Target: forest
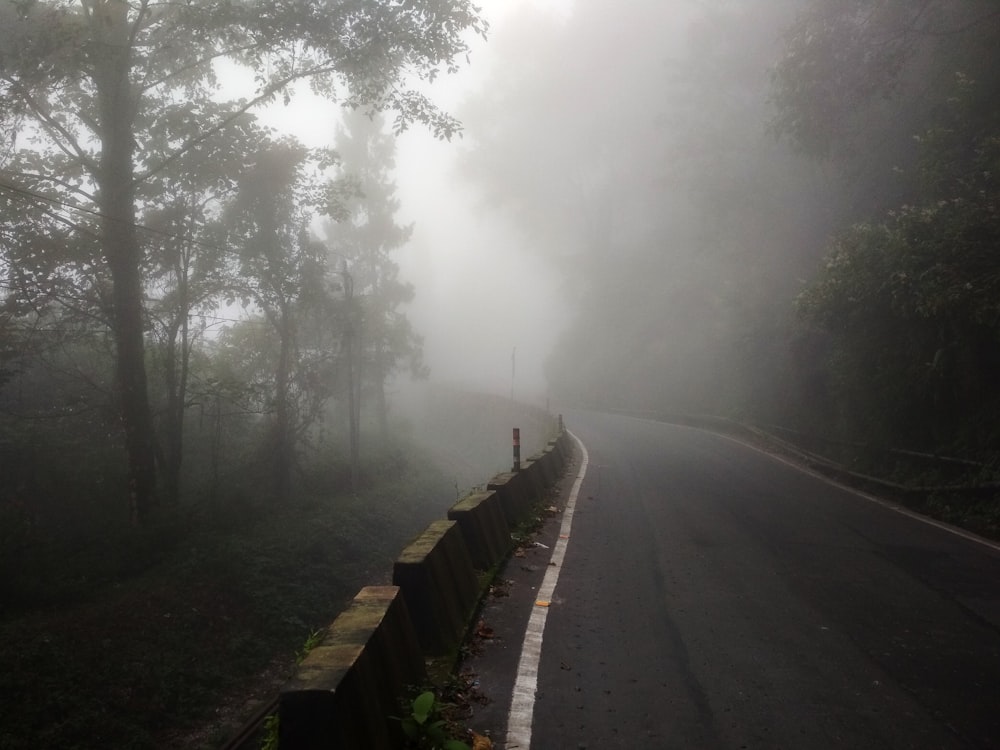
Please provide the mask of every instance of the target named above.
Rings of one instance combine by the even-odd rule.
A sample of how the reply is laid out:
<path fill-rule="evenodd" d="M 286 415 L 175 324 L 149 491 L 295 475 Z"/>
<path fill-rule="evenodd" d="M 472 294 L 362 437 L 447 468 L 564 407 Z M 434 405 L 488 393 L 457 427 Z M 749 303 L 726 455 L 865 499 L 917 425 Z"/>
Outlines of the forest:
<path fill-rule="evenodd" d="M 242 674 L 257 673 L 275 653 L 287 654 L 351 592 L 333 569 L 376 566 L 427 512 L 460 493 L 452 456 L 429 456 L 393 396 L 403 380 L 427 380 L 443 362 L 428 361 L 410 312 L 450 303 L 426 296 L 400 269 L 414 233 L 398 194 L 397 143 L 412 127 L 451 144 L 459 167 L 446 178 L 514 231 L 536 265 L 554 275 L 568 318 L 536 321 L 560 332 L 546 363 L 547 390 L 554 404 L 642 413 L 721 416 L 862 449 L 891 448 L 956 457 L 976 467 L 976 481 L 996 481 L 1000 438 L 1000 9 L 995 0 L 636 0 L 567 3 L 559 13 L 528 1 L 507 9 L 461 0 L 306 0 L 295 4 L 209 0 L 160 5 L 143 0 L 0 0 L 0 593 L 6 637 L 30 640 L 19 659 L 62 655 L 38 623 L 59 607 L 92 607 L 124 586 L 136 612 L 170 589 L 170 611 L 186 604 L 180 582 L 206 581 L 198 600 Z M 103 616 L 123 622 L 104 645 L 124 653 L 111 698 L 55 725 L 13 701 L 32 731 L 0 730 L 0 748 L 30 747 L 24 736 L 46 736 L 53 746 L 157 746 L 166 730 L 135 729 L 161 713 L 178 725 L 198 720 L 198 707 L 233 688 L 223 666 L 204 680 L 178 664 L 165 662 L 136 675 L 124 667 L 141 659 L 122 644 L 150 621 L 129 624 L 120 609 L 91 611 L 90 639 Z M 341 105 L 326 148 L 312 147 L 264 123 L 259 114 L 308 92 Z M 441 393 L 422 400 L 441 410 L 432 432 L 461 452 L 464 430 L 519 414 L 517 405 L 470 407 L 467 421 Z M 238 586 L 227 607 L 263 618 L 300 596 L 302 609 L 260 637 L 229 630 L 218 589 Z M 433 99 L 449 75 L 476 64 L 484 48 L 490 63 L 451 113 Z M 286 578 L 293 565 L 323 567 L 327 592 L 297 590 Z M 27 661 L 6 661 L 0 695 L 23 693 Z M 492 329 L 472 311 L 455 311 L 472 333 Z M 398 489 L 411 480 L 422 489 L 393 511 Z M 248 82 L 235 93 L 225 84 L 234 69 Z M 299 533 L 330 533 L 297 550 Z"/>
<path fill-rule="evenodd" d="M 367 576 L 380 576 L 406 538 L 455 499 L 454 471 L 434 470 L 399 418 L 390 428 L 387 388 L 399 372 L 426 378 L 420 340 L 402 308 L 415 292 L 399 275 L 395 255 L 412 230 L 398 219 L 394 180 L 395 135 L 414 124 L 445 140 L 460 126 L 423 93 L 427 81 L 455 69 L 486 24 L 469 3 L 315 2 L 292 4 L 209 2 L 163 4 L 117 0 L 34 2 L 4 0 L 0 5 L 0 586 L 4 647 L 0 652 L 0 747 L 147 747 L 179 742 L 193 719 L 212 720 L 222 700 L 245 701 L 286 671 L 309 634 L 332 618 Z M 330 148 L 312 148 L 264 124 L 258 114 L 305 92 L 337 101 L 344 115 L 328 123 Z"/>
<path fill-rule="evenodd" d="M 531 53 L 508 57 L 461 115 L 476 142 L 462 168 L 484 196 L 522 228 L 533 248 L 559 268 L 574 315 L 547 364 L 553 394 L 575 403 L 652 412 L 728 415 L 838 439 L 960 455 L 993 463 L 1000 447 L 1000 341 L 1000 270 L 997 178 L 1000 161 L 1000 9 L 989 0 L 843 1 L 753 0 L 718 4 L 580 3 L 567 18 L 535 18 L 523 24 L 515 41 Z"/>

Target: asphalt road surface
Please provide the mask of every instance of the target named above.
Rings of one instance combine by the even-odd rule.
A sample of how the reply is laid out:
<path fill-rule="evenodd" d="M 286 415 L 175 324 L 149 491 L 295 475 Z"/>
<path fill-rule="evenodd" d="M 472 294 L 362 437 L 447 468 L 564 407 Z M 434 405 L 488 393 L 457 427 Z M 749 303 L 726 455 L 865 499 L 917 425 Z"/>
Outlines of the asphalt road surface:
<path fill-rule="evenodd" d="M 689 428 L 611 415 L 568 413 L 567 426 L 585 444 L 590 460 L 579 490 L 564 559 L 558 567 L 559 579 L 546 612 L 529 740 L 505 744 L 506 726 L 495 726 L 496 747 L 521 750 L 755 748 L 1000 748 L 1000 549 L 905 515 L 727 438 Z M 499 697 L 499 671 L 511 669 L 521 649 L 517 634 L 502 634 L 479 666 L 496 697 L 491 711 L 509 711 L 510 697 Z M 486 613 L 502 627 L 524 626 L 515 596 Z M 530 576 L 543 567 L 512 558 Z"/>

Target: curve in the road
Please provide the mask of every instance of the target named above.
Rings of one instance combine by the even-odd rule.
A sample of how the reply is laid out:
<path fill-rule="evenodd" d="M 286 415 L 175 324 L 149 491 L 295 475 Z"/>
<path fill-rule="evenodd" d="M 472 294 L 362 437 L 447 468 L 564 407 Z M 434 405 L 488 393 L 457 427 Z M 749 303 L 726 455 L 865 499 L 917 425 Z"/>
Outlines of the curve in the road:
<path fill-rule="evenodd" d="M 995 748 L 1000 726 L 995 710 L 1000 684 L 1000 557 L 994 544 L 900 511 L 748 447 L 690 428 L 591 413 L 574 414 L 574 432 L 587 442 L 590 471 L 576 485 L 574 544 L 566 554 L 552 608 L 533 607 L 532 620 L 545 625 L 545 649 L 541 653 L 540 634 L 523 650 L 532 657 L 514 698 L 522 706 L 511 712 L 507 750 L 530 748 L 769 748 L 774 747 Z"/>

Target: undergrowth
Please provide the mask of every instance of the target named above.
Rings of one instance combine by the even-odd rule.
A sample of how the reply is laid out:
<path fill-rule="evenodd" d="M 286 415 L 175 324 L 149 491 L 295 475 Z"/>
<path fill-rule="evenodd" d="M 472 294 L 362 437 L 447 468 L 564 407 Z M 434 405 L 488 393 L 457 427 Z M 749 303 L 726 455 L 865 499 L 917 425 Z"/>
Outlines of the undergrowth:
<path fill-rule="evenodd" d="M 50 561 L 33 580 L 30 569 L 19 571 L 20 610 L 5 609 L 0 629 L 0 749 L 162 748 L 166 737 L 182 736 L 184 727 L 208 717 L 221 696 L 283 654 L 290 667 L 304 637 L 329 624 L 361 586 L 389 582 L 392 561 L 407 540 L 450 505 L 452 492 L 447 479 L 413 459 L 384 474 L 382 482 L 358 493 L 302 495 L 289 507 L 262 509 L 223 508 L 158 540 L 147 531 L 114 530 L 105 541 L 106 558 L 96 550 L 67 559 Z M 127 569 L 131 552 L 135 570 Z"/>
<path fill-rule="evenodd" d="M 219 747 L 256 710 L 247 697 L 247 685 L 263 686 L 251 698 L 259 703 L 273 696 L 292 669 L 304 639 L 330 623 L 362 586 L 389 583 L 392 563 L 405 544 L 429 522 L 442 517 L 470 476 L 481 482 L 508 459 L 510 426 L 520 426 L 544 441 L 546 424 L 529 425 L 510 403 L 495 399 L 476 405 L 473 395 L 462 395 L 452 404 L 439 392 L 428 406 L 433 419 L 410 440 L 367 452 L 359 491 L 348 491 L 343 459 L 327 449 L 325 461 L 299 467 L 298 490 L 290 502 L 277 508 L 260 499 L 267 462 L 230 466 L 205 493 L 160 511 L 155 523 L 138 530 L 125 526 L 116 512 L 119 495 L 110 479 L 86 485 L 93 507 L 77 508 L 73 482 L 35 484 L 37 507 L 53 506 L 45 524 L 36 523 L 14 503 L 0 506 L 0 750 L 116 748 L 130 750 L 176 746 L 196 750 Z M 425 448 L 415 448 L 418 433 Z"/>

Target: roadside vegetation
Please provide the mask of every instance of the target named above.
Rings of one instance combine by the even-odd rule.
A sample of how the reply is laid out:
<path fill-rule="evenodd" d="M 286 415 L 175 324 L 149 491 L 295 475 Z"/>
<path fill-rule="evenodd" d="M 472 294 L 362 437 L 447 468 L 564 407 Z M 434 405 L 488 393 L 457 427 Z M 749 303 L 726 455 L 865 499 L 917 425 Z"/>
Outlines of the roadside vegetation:
<path fill-rule="evenodd" d="M 0 622 L 0 749 L 13 750 L 43 747 L 78 748 L 216 747 L 235 732 L 255 709 L 278 692 L 309 634 L 327 626 L 362 586 L 390 582 L 392 562 L 408 540 L 445 512 L 467 488 L 452 468 L 444 467 L 414 441 L 415 433 L 466 472 L 478 472 L 482 483 L 509 463 L 511 425 L 519 424 L 532 450 L 543 446 L 553 425 L 538 412 L 502 399 L 436 389 L 415 399 L 413 422 L 401 418 L 392 422 L 394 441 L 367 443 L 359 490 L 353 491 L 343 452 L 312 460 L 300 471 L 291 500 L 280 508 L 261 501 L 255 487 L 269 472 L 250 463 L 228 477 L 218 497 L 165 512 L 156 523 L 140 527 L 91 524 L 89 533 L 74 534 L 70 529 L 6 553 L 0 579 L 5 607 Z M 425 408 L 437 415 L 423 420 Z"/>
<path fill-rule="evenodd" d="M 110 532 L 101 540 L 47 552 L 43 565 L 18 565 L 4 583 L 16 585 L 23 606 L 17 608 L 10 597 L 0 627 L 1 748 L 49 748 L 203 746 L 186 742 L 166 743 L 165 737 L 180 738 L 213 715 L 233 690 L 250 703 L 273 697 L 293 661 L 295 650 L 311 631 L 327 625 L 362 584 L 387 582 L 392 560 L 408 536 L 448 505 L 450 487 L 411 452 L 377 457 L 365 467 L 382 475 L 379 484 L 355 494 L 312 486 L 281 511 L 229 500 L 205 514 L 142 532 Z M 206 748 L 234 731 L 233 723 L 222 722 L 203 738 Z M 239 722 L 244 705 L 231 708 L 230 722 Z M 263 676 L 255 691 L 245 692 L 246 685 Z"/>

